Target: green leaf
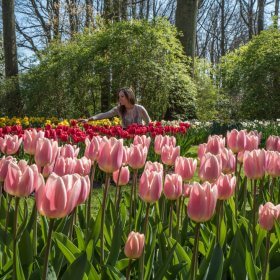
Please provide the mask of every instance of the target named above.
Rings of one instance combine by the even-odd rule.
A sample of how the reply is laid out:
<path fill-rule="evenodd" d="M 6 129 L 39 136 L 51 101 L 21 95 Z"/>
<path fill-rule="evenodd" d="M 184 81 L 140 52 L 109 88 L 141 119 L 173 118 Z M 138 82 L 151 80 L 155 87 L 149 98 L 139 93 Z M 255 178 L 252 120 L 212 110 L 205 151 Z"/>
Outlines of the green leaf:
<path fill-rule="evenodd" d="M 214 279 L 217 280 L 222 279 L 223 265 L 223 261 L 224 259 L 222 250 L 219 244 L 216 244 L 216 245 L 213 252 L 212 257 L 210 262 L 206 273 L 203 279 L 206 280 L 210 280 Z"/>
<path fill-rule="evenodd" d="M 123 231 L 122 224 L 120 218 L 118 218 L 116 223 L 113 235 L 112 244 L 110 250 L 109 256 L 107 262 L 107 264 L 114 266 L 118 258 L 122 242 L 122 235 Z"/>
<path fill-rule="evenodd" d="M 25 280 L 25 276 L 22 268 L 21 262 L 19 256 L 19 250 L 17 250 L 17 255 L 16 270 L 16 275 L 17 279 Z"/>
<path fill-rule="evenodd" d="M 277 280 L 279 279 L 280 271 L 280 266 L 278 266 L 278 267 L 274 269 L 269 272 L 269 280 Z"/>
<path fill-rule="evenodd" d="M 163 263 L 158 269 L 155 274 L 154 280 L 164 279 L 163 278 L 168 269 L 171 262 L 173 258 L 173 255 L 177 245 L 177 243 L 175 243 L 169 252 L 166 259 L 165 259 Z"/>
<path fill-rule="evenodd" d="M 122 280 L 121 279 L 125 280 L 126 279 L 124 275 L 115 267 L 108 265 L 105 266 L 106 278 L 103 279 L 110 279 L 115 280 L 113 279 L 118 279 Z"/>
<path fill-rule="evenodd" d="M 86 269 L 88 265 L 87 256 L 85 252 L 82 253 L 76 258 L 67 269 L 63 275 L 62 278 L 62 280 L 75 279 L 83 279 Z"/>
<path fill-rule="evenodd" d="M 115 267 L 120 271 L 121 271 L 127 268 L 127 267 L 129 263 L 129 259 L 127 258 L 120 260 L 116 262 Z"/>
<path fill-rule="evenodd" d="M 75 261 L 75 258 L 82 252 L 68 239 L 69 238 L 61 233 L 54 232 L 53 235 L 54 242 L 56 243 L 59 248 L 70 264 L 74 261 Z"/>
<path fill-rule="evenodd" d="M 80 227 L 79 227 L 75 225 L 74 226 L 75 232 L 77 237 L 78 245 L 78 249 L 82 250 L 81 251 L 85 250 L 85 242 L 83 233 Z"/>

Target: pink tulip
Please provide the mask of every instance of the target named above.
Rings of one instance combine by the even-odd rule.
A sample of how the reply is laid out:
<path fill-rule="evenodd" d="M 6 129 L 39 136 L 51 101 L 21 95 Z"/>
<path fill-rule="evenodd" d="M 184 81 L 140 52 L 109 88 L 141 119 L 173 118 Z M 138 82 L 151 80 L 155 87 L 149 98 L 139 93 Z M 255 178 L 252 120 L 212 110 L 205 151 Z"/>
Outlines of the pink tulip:
<path fill-rule="evenodd" d="M 266 150 L 273 151 L 277 151 L 277 147 L 279 141 L 280 143 L 280 137 L 272 135 L 270 135 L 266 141 Z"/>
<path fill-rule="evenodd" d="M 260 227 L 268 231 L 269 231 L 273 228 L 274 224 L 274 220 L 276 220 L 278 215 L 278 211 L 276 207 L 270 202 L 265 203 L 267 204 L 261 205 L 260 204 L 259 211 L 259 221 Z"/>
<path fill-rule="evenodd" d="M 184 181 L 188 181 L 192 179 L 196 170 L 197 164 L 197 160 L 192 158 L 187 158 L 179 156 L 178 156 L 175 161 L 175 173 L 180 174 L 183 180 Z"/>
<path fill-rule="evenodd" d="M 71 158 L 72 157 L 66 158 L 59 156 L 55 162 L 54 166 L 52 171 L 56 173 L 59 176 L 68 175 L 66 174 L 71 174 L 75 173 L 74 170 L 76 163 L 75 159 Z M 46 172 L 46 169 L 45 172 L 43 170 L 43 173 L 47 173 L 50 174 L 50 172 Z M 52 166 L 50 165 L 46 165 L 50 167 Z"/>
<path fill-rule="evenodd" d="M 129 147 L 125 146 L 123 146 L 123 157 L 122 164 L 125 165 L 127 164 L 129 151 Z"/>
<path fill-rule="evenodd" d="M 42 174 L 44 178 L 47 178 L 53 171 L 54 173 L 53 169 L 54 171 L 54 166 L 56 162 L 55 162 L 48 164 L 43 167 Z M 63 172 L 61 170 L 56 172 L 62 172 L 62 173 L 59 174 L 63 174 L 61 176 L 68 174 L 71 174 L 67 172 L 69 171 L 63 171 Z M 67 159 L 70 161 L 72 161 L 72 159 Z M 59 168 L 61 168 L 60 166 Z"/>
<path fill-rule="evenodd" d="M 215 136 L 209 136 L 208 141 L 206 145 L 206 152 L 207 152 L 211 153 L 215 155 L 220 154 L 222 148 L 223 149 L 225 146 L 225 139 L 217 135 L 213 135 Z"/>
<path fill-rule="evenodd" d="M 150 172 L 153 171 L 161 172 L 163 175 L 163 165 L 161 163 L 157 162 L 155 162 L 147 161 L 145 165 L 144 171 L 149 170 Z"/>
<path fill-rule="evenodd" d="M 39 173 L 38 175 L 38 170 L 36 165 L 28 166 L 25 161 L 20 161 L 17 165 L 17 163 L 11 161 L 9 165 L 8 164 L 8 169 L 4 183 L 4 190 L 11 195 L 13 195 L 19 197 L 25 197 L 30 195 L 35 189 L 38 179 Z"/>
<path fill-rule="evenodd" d="M 122 139 L 118 140 L 117 139 L 113 137 L 109 139 L 108 140 L 105 136 L 101 142 L 97 160 L 99 167 L 101 170 L 107 173 L 112 173 L 120 168 L 122 164 L 123 156 L 123 143 Z"/>
<path fill-rule="evenodd" d="M 177 147 L 171 146 L 166 145 L 162 147 L 161 159 L 163 163 L 167 165 L 172 166 L 175 164 L 175 161 L 178 156 L 180 156 L 180 146 L 175 146 Z"/>
<path fill-rule="evenodd" d="M 254 150 L 250 152 L 246 151 L 244 154 L 243 162 L 244 166 L 244 170 L 245 176 L 246 176 L 250 179 L 258 179 L 262 178 L 265 174 L 266 160 L 265 150 Z"/>
<path fill-rule="evenodd" d="M 99 147 L 102 140 L 103 139 L 99 136 L 93 136 L 93 137 L 91 141 L 87 138 L 85 140 L 86 147 L 85 150 L 85 154 L 83 154 L 93 162 L 97 160 L 99 151 Z"/>
<path fill-rule="evenodd" d="M 59 148 L 59 156 L 66 158 L 77 158 L 77 157 L 79 153 L 80 148 L 75 145 L 67 144 Z"/>
<path fill-rule="evenodd" d="M 182 192 L 182 196 L 185 197 L 189 197 L 190 195 L 191 190 L 193 186 L 193 184 L 185 183 L 183 185 Z"/>
<path fill-rule="evenodd" d="M 212 183 L 216 181 L 220 175 L 221 174 L 222 166 L 221 157 L 218 155 L 216 156 L 209 153 L 207 153 L 202 157 L 199 170 L 199 178 L 203 181 L 208 181 Z"/>
<path fill-rule="evenodd" d="M 8 155 L 12 155 L 17 153 L 20 147 L 22 140 L 22 138 L 20 138 L 16 135 L 14 135 L 12 136 L 7 134 L 7 135 L 3 136 L 5 137 L 3 138 L 0 137 L 0 149 L 2 153 Z"/>
<path fill-rule="evenodd" d="M 207 144 L 205 143 L 201 144 L 199 144 L 198 149 L 198 157 L 201 161 L 201 158 L 205 155 L 207 146 Z"/>
<path fill-rule="evenodd" d="M 31 129 L 33 130 L 26 130 L 24 131 L 23 142 L 23 146 L 25 153 L 32 155 L 34 155 L 35 154 L 37 141 L 39 138 L 43 138 L 44 136 L 44 132 L 42 131 L 38 131 L 35 129 Z"/>
<path fill-rule="evenodd" d="M 235 172 L 236 159 L 234 154 L 233 153 L 230 149 L 224 148 L 221 153 L 222 168 L 222 172 L 224 172 L 226 174 Z"/>
<path fill-rule="evenodd" d="M 58 142 L 54 140 L 46 138 L 39 138 L 37 141 L 35 155 L 35 161 L 37 165 L 42 167 L 55 161 L 58 151 Z"/>
<path fill-rule="evenodd" d="M 151 172 L 147 170 L 145 171 L 144 171 L 140 179 L 139 186 L 139 195 L 143 201 L 150 203 L 156 202 L 160 198 L 162 190 L 162 174 L 163 173 L 154 171 Z"/>
<path fill-rule="evenodd" d="M 74 172 L 75 173 L 77 173 L 82 176 L 85 176 L 90 174 L 91 166 L 91 160 L 87 158 L 85 156 L 79 159 L 75 159 Z"/>
<path fill-rule="evenodd" d="M 143 250 L 145 242 L 145 238 L 144 234 L 141 234 L 137 232 L 132 231 L 129 235 L 125 245 L 124 252 L 126 256 L 130 259 L 136 259 L 140 258 L 143 252 Z"/>
<path fill-rule="evenodd" d="M 0 182 L 3 182 L 5 179 L 8 169 L 8 167 L 11 162 L 16 162 L 16 159 L 11 156 L 5 157 L 4 155 L 0 160 Z"/>
<path fill-rule="evenodd" d="M 121 167 L 121 171 L 117 170 L 118 171 L 113 172 L 113 181 L 114 181 L 116 185 L 123 186 L 128 184 L 130 175 L 129 169 L 126 165 L 126 167 Z M 119 177 L 119 181 L 118 179 Z"/>
<path fill-rule="evenodd" d="M 151 139 L 152 138 L 145 136 L 147 135 L 138 136 L 140 135 L 135 135 L 134 137 L 133 144 L 136 145 L 141 144 L 142 146 L 147 148 L 148 151 L 150 145 Z"/>
<path fill-rule="evenodd" d="M 133 169 L 136 170 L 144 167 L 146 161 L 147 155 L 147 148 L 142 146 L 141 144 L 135 145 L 131 144 L 131 145 L 128 152 L 127 164 Z"/>
<path fill-rule="evenodd" d="M 246 141 L 245 150 L 250 151 L 255 150 L 253 149 L 258 149 L 259 143 L 259 137 L 256 135 L 250 134 L 252 135 L 248 134 L 246 137 Z"/>
<path fill-rule="evenodd" d="M 275 151 L 267 151 L 266 154 L 266 170 L 267 174 L 268 174 L 273 177 L 279 177 L 280 175 L 280 153 Z"/>
<path fill-rule="evenodd" d="M 172 175 L 167 174 L 165 177 L 163 192 L 167 199 L 171 200 L 175 200 L 179 198 L 182 194 L 182 178 L 180 175 L 176 174 L 170 174 Z"/>
<path fill-rule="evenodd" d="M 227 132 L 227 145 L 234 153 L 238 153 L 240 151 L 244 150 L 246 145 L 246 136 L 247 134 L 245 130 L 238 131 L 235 129 L 231 130 L 233 131 Z"/>
<path fill-rule="evenodd" d="M 57 174 L 53 173 L 48 177 L 46 184 L 41 185 L 37 190 L 35 194 L 37 209 L 41 215 L 46 216 L 50 218 L 61 218 L 71 213 L 76 206 L 79 200 L 81 192 L 81 187 L 82 183 L 79 175 L 75 174 L 71 175 L 66 175 L 61 177 L 56 175 Z"/>
<path fill-rule="evenodd" d="M 90 191 L 90 181 L 89 176 L 81 176 L 80 181 L 81 179 L 81 189 L 79 197 L 77 203 L 77 205 L 79 205 L 85 202 L 89 195 Z"/>
<path fill-rule="evenodd" d="M 176 146 L 176 138 L 173 136 L 164 135 L 166 136 L 158 135 L 156 135 L 154 142 L 154 149 L 156 154 L 160 155 L 162 151 L 162 147 L 165 145 L 172 146 Z"/>
<path fill-rule="evenodd" d="M 216 205 L 218 195 L 217 186 L 215 185 L 211 186 L 210 182 L 206 182 L 201 185 L 198 183 L 194 183 L 190 193 L 189 202 L 188 201 L 187 211 L 188 215 L 193 221 L 198 222 L 204 222 L 210 220 L 214 213 Z"/>
<path fill-rule="evenodd" d="M 227 175 L 221 174 L 216 183 L 218 192 L 218 199 L 221 200 L 225 200 L 230 198 L 233 194 L 235 189 L 236 183 L 236 177 L 229 174 Z"/>

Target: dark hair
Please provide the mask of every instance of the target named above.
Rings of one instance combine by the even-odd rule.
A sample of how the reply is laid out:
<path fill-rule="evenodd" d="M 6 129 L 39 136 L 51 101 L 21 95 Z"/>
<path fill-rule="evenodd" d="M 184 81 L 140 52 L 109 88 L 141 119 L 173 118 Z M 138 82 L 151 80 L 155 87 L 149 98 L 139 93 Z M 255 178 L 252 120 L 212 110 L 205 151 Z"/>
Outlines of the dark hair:
<path fill-rule="evenodd" d="M 119 93 L 122 92 L 123 92 L 125 96 L 128 100 L 130 104 L 134 105 L 136 102 L 135 94 L 134 93 L 132 89 L 127 87 L 123 87 L 125 88 L 120 88 L 117 92 L 118 97 L 119 97 Z M 125 115 L 126 111 L 126 107 L 124 105 L 120 105 L 120 108 L 119 108 L 122 118 Z"/>

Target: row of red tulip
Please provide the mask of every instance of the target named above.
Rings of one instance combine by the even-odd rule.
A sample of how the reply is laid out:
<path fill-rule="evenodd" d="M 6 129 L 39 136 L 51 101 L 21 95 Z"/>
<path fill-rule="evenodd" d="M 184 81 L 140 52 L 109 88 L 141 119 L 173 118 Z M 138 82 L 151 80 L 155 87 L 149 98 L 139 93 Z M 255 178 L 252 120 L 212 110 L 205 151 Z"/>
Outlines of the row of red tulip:
<path fill-rule="evenodd" d="M 160 122 L 151 123 L 147 126 L 135 124 L 130 125 L 127 129 L 123 129 L 120 125 L 114 126 L 96 126 L 85 123 L 82 127 L 78 125 L 76 121 L 72 121 L 71 126 L 67 126 L 59 125 L 53 129 L 51 125 L 47 125 L 43 128 L 36 128 L 37 131 L 43 131 L 45 137 L 50 139 L 59 140 L 63 142 L 71 142 L 76 143 L 83 142 L 87 138 L 92 139 L 92 137 L 98 135 L 102 135 L 110 137 L 116 137 L 125 139 L 132 138 L 136 135 L 141 135 L 150 134 L 153 138 L 157 135 L 170 134 L 176 135 L 177 134 L 185 134 L 191 125 L 187 122 L 180 122 L 178 126 L 164 125 Z M 18 135 L 19 137 L 23 136 L 26 130 L 31 130 L 31 128 L 24 129 L 19 125 L 12 126 L 6 126 L 0 129 L 0 138 L 2 138 L 6 135 Z"/>

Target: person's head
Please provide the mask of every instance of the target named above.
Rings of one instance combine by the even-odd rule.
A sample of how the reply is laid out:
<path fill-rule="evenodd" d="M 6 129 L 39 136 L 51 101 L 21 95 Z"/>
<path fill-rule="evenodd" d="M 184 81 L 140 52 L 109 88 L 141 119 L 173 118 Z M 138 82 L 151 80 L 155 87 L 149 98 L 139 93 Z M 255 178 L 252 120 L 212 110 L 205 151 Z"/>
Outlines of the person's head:
<path fill-rule="evenodd" d="M 122 106 L 126 107 L 130 105 L 134 105 L 135 103 L 135 96 L 133 90 L 130 88 L 122 88 L 118 90 L 118 98 L 120 106 Z"/>

